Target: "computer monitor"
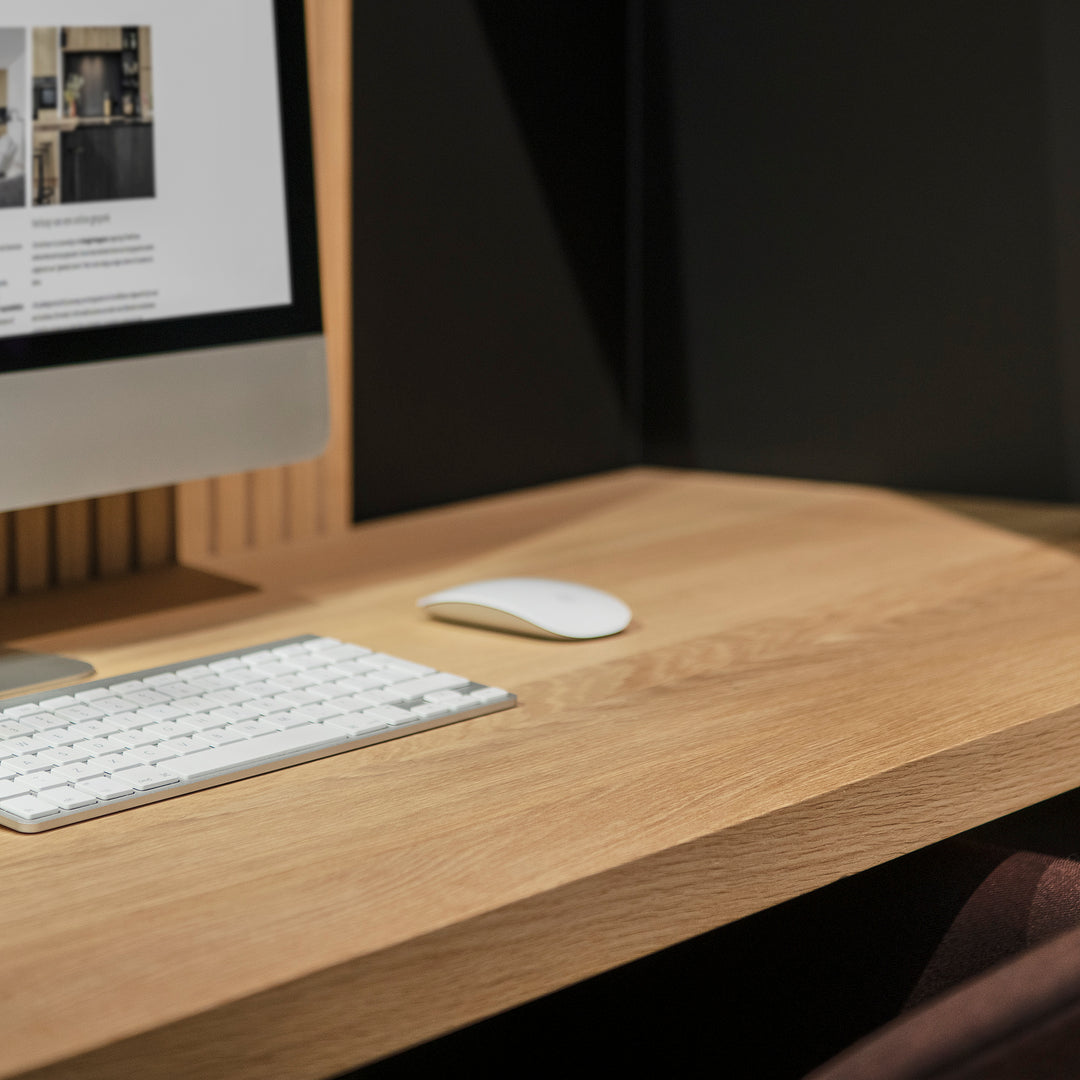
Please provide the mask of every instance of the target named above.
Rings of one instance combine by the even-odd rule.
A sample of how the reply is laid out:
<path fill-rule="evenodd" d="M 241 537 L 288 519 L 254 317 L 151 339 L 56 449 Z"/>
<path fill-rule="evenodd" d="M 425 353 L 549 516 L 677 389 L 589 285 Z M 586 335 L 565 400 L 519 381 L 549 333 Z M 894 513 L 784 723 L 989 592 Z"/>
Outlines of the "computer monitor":
<path fill-rule="evenodd" d="M 302 0 L 6 0 L 0 9 L 0 510 L 47 504 L 273 465 L 315 456 L 327 440 L 328 420 L 325 358 L 322 337 Z"/>
<path fill-rule="evenodd" d="M 303 460 L 320 452 L 328 435 L 327 376 L 322 335 L 303 4 L 298 0 L 5 0 L 0 7 L 0 512 Z M 0 693 L 12 687 L 0 672 Z"/>

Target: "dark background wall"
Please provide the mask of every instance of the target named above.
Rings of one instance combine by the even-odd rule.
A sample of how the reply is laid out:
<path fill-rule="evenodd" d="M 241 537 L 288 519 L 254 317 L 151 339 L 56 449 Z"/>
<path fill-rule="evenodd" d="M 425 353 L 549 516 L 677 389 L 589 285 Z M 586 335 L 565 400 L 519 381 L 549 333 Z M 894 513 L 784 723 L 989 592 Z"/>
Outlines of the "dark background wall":
<path fill-rule="evenodd" d="M 363 517 L 579 474 L 634 461 L 1044 498 L 1080 497 L 1080 217 L 1080 5 L 1060 0 L 888 0 L 868 5 L 835 0 L 591 0 L 356 0 L 356 506 Z"/>
<path fill-rule="evenodd" d="M 637 432 L 626 413 L 625 5 L 617 2 L 458 0 L 357 0 L 355 7 L 355 390 L 357 516 L 367 517 L 612 467 L 637 457 Z"/>
<path fill-rule="evenodd" d="M 838 0 L 676 3 L 667 5 L 671 161 L 681 288 L 683 419 L 682 461 L 707 467 L 885 483 L 909 487 L 1061 498 L 1077 492 L 1070 469 L 1067 431 L 1080 417 L 1066 406 L 1071 358 L 1063 353 L 1057 288 L 1061 235 L 1055 220 L 1055 138 L 1054 103 L 1076 98 L 1067 85 L 1052 85 L 1046 41 L 1078 43 L 1055 5 L 1008 0 L 909 0 L 859 5 Z"/>

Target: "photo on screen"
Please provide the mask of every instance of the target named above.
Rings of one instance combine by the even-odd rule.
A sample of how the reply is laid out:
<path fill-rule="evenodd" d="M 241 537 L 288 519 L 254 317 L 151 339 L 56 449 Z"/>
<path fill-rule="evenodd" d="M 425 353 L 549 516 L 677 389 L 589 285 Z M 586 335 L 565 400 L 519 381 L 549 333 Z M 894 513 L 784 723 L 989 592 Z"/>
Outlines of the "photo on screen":
<path fill-rule="evenodd" d="M 25 99 L 26 73 L 26 34 L 23 28 L 0 28 L 0 209 L 26 206 L 26 103 Z"/>
<path fill-rule="evenodd" d="M 150 26 L 60 26 L 33 29 L 33 204 L 43 206 L 121 199 L 152 198 L 155 194 L 153 95 Z"/>

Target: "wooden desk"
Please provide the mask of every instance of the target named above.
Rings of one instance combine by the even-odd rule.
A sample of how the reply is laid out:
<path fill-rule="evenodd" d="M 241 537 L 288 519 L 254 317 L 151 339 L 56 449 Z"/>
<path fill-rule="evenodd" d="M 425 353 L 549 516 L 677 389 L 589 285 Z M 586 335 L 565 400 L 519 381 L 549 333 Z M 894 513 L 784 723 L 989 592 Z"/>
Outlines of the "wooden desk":
<path fill-rule="evenodd" d="M 520 708 L 37 836 L 0 831 L 4 992 L 0 1076 L 60 1061 L 34 1077 L 327 1077 L 1077 785 L 1080 771 L 1080 565 L 1072 552 L 900 495 L 845 486 L 635 470 L 358 527 L 350 536 L 216 568 L 265 586 L 263 590 L 57 632 L 29 643 L 71 649 L 108 674 L 308 630 L 352 639 L 515 689 Z M 623 636 L 576 645 L 534 640 L 436 623 L 413 610 L 415 596 L 464 579 L 517 572 L 580 579 L 624 596 L 637 616 Z"/>

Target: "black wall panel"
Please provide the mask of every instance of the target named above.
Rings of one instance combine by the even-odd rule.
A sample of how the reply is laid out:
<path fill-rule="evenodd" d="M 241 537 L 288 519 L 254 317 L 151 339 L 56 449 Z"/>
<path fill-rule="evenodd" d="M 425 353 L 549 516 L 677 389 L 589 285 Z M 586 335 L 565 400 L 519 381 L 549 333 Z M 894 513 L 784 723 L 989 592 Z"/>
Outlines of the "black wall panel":
<path fill-rule="evenodd" d="M 361 518 L 603 469 L 629 460 L 636 437 L 624 410 L 624 11 L 618 3 L 471 3 L 466 0 L 358 0 L 355 6 L 355 338 L 356 508 Z"/>
<path fill-rule="evenodd" d="M 355 168 L 356 507 L 362 518 L 637 461 L 1041 498 L 1080 498 L 1080 5 L 1070 0 L 892 0 L 860 5 L 841 0 L 441 0 L 356 0 Z"/>
<path fill-rule="evenodd" d="M 647 454 L 723 469 L 876 482 L 914 487 L 1053 498 L 1079 494 L 1067 447 L 1080 413 L 1068 405 L 1077 357 L 1062 348 L 1067 322 L 1079 299 L 1062 289 L 1062 266 L 1080 234 L 1059 212 L 1075 218 L 1076 185 L 1062 182 L 1061 163 L 1077 142 L 1077 20 L 1066 5 L 1004 0 L 908 0 L 856 5 L 842 0 L 761 0 L 755 3 L 673 1 L 666 6 L 671 187 L 677 224 L 681 350 L 646 357 L 654 372 L 670 368 L 682 389 L 683 441 L 672 450 L 650 434 L 662 418 L 646 416 Z"/>

